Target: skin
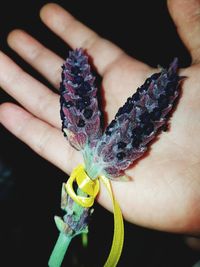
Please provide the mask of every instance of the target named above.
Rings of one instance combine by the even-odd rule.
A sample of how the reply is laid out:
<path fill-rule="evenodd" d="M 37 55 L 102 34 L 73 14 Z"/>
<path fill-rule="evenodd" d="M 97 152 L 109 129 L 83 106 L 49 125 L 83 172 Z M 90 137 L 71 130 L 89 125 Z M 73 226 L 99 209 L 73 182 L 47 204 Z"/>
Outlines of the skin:
<path fill-rule="evenodd" d="M 128 182 L 112 182 L 113 190 L 122 210 L 124 218 L 132 223 L 159 230 L 199 236 L 200 232 L 200 142 L 199 134 L 200 128 L 200 0 L 169 0 L 168 5 L 169 11 L 176 26 L 180 37 L 191 54 L 192 65 L 180 71 L 181 75 L 187 76 L 183 83 L 180 101 L 170 121 L 170 130 L 159 135 L 158 140 L 152 144 L 147 156 L 138 161 L 133 167 L 128 169 L 127 173 L 132 179 Z M 76 165 L 82 161 L 81 154 L 69 146 L 60 129 L 59 102 L 59 95 L 52 92 L 44 85 L 25 72 L 1 51 L 0 56 L 0 86 L 19 102 L 21 106 L 10 103 L 5 103 L 0 106 L 0 122 L 11 132 L 33 149 L 37 153 L 65 172 L 69 174 Z M 107 40 L 103 39 L 76 19 L 61 7 L 55 4 L 47 4 L 41 10 L 40 15 L 42 22 L 72 48 L 83 47 L 92 58 L 94 66 L 103 79 L 103 85 L 105 97 L 105 105 L 104 109 L 107 114 L 109 122 L 113 118 L 118 109 L 133 92 L 132 88 L 136 88 L 141 85 L 148 76 L 157 70 L 127 55 L 119 48 Z M 8 45 L 37 70 L 58 89 L 60 80 L 61 66 L 64 60 L 25 32 L 18 29 L 11 32 L 8 37 Z M 111 202 L 106 191 L 102 185 L 97 201 L 106 208 L 112 210 Z"/>

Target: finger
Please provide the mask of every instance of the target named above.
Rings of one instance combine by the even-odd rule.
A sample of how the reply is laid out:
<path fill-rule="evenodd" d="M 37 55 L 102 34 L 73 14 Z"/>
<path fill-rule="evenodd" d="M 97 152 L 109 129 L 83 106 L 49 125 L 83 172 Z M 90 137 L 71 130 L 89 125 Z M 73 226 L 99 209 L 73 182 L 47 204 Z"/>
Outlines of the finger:
<path fill-rule="evenodd" d="M 77 20 L 65 10 L 56 4 L 51 4 L 46 5 L 42 8 L 40 13 L 42 21 L 54 32 L 72 47 L 73 49 L 81 47 L 87 50 L 88 54 L 92 57 L 94 65 L 102 76 L 110 64 L 112 64 L 122 56 L 126 54 L 119 48 L 110 42 L 98 36 L 97 34 Z"/>
<path fill-rule="evenodd" d="M 191 54 L 193 63 L 196 63 L 200 61 L 200 6 L 200 1 L 198 0 L 168 0 L 168 5 L 169 11 L 177 27 L 177 30 L 179 34 L 185 45 Z"/>
<path fill-rule="evenodd" d="M 41 83 L 33 78 L 28 74 L 26 73 L 18 66 L 8 57 L 2 52 L 0 52 L 0 86 L 10 95 L 14 98 L 27 109 L 36 116 L 41 119 L 46 121 L 54 126 L 60 127 L 59 112 L 60 107 L 59 106 L 59 101 L 58 96 Z"/>
<path fill-rule="evenodd" d="M 0 106 L 0 122 L 12 133 L 17 137 L 24 142 L 29 146 L 37 153 L 41 156 L 46 159 L 65 172 L 70 173 L 73 167 L 75 167 L 78 162 L 81 163 L 81 158 L 78 152 L 72 149 L 62 134 L 62 132 L 46 123 L 33 116 L 18 106 L 10 103 L 5 103 Z"/>
<path fill-rule="evenodd" d="M 15 51 L 26 61 L 31 65 L 38 71 L 51 83 L 56 87 L 54 88 L 59 88 L 59 86 L 61 78 L 61 64 L 62 66 L 64 60 L 51 51 L 41 44 L 36 40 L 25 32 L 21 30 L 13 30 L 8 36 L 8 43 L 11 48 Z"/>

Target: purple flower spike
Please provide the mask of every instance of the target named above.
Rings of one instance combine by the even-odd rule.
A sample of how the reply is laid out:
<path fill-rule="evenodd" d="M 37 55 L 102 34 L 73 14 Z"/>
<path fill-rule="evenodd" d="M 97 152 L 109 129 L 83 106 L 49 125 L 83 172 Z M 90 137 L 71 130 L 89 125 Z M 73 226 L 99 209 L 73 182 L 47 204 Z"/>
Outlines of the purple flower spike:
<path fill-rule="evenodd" d="M 166 116 L 172 108 L 173 104 L 179 93 L 179 85 L 181 78 L 178 76 L 177 71 L 178 62 L 175 58 L 168 70 L 164 69 L 159 73 L 155 73 L 149 78 L 145 82 L 141 87 L 137 89 L 137 92 L 127 99 L 126 103 L 118 111 L 115 117 L 108 126 L 100 141 L 98 142 L 94 157 L 98 161 L 100 161 L 103 166 L 104 174 L 110 177 L 115 177 L 119 176 L 121 171 L 126 169 L 133 161 L 142 156 L 147 149 L 147 145 L 155 136 L 159 128 L 166 123 Z"/>
<path fill-rule="evenodd" d="M 88 63 L 88 57 L 84 53 L 82 49 L 77 49 L 74 51 L 69 52 L 69 56 L 63 66 L 62 77 L 62 81 L 60 85 L 60 89 L 61 97 L 60 99 L 61 107 L 60 113 L 62 122 L 62 129 L 64 133 L 67 137 L 72 146 L 78 150 L 84 149 L 85 145 L 93 142 L 98 139 L 101 135 L 100 122 L 100 113 L 98 109 L 98 104 L 96 95 L 97 91 L 94 82 L 95 78 L 90 71 L 90 67 Z"/>

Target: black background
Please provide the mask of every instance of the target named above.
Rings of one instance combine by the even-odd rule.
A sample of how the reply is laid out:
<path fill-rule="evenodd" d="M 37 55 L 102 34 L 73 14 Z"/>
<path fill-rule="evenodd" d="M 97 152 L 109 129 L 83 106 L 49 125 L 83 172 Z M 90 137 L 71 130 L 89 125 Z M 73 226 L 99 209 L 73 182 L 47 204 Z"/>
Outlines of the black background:
<path fill-rule="evenodd" d="M 0 141 L 2 165 L 4 169 L 4 177 L 0 181 L 0 266 L 47 266 L 47 262 L 58 233 L 53 220 L 53 214 L 61 215 L 60 206 L 60 195 L 61 183 L 67 179 L 65 174 L 38 156 L 1 126 Z M 180 66 L 187 66 L 190 61 L 190 57 L 177 35 L 176 30 L 168 13 L 165 1 L 109 1 L 93 1 L 68 0 L 64 1 L 56 1 L 68 10 L 80 20 L 103 36 L 116 43 L 129 54 L 153 66 L 159 65 L 166 66 L 176 56 L 180 59 Z M 188 267 L 193 265 L 198 258 L 198 254 L 187 247 L 183 241 L 183 236 L 155 231 L 125 223 L 125 245 L 119 265 L 128 267 L 135 266 L 169 267 L 177 266 Z M 17 62 L 21 66 L 35 77 L 48 84 L 40 75 L 8 48 L 6 38 L 9 32 L 15 28 L 21 28 L 27 31 L 65 59 L 69 47 L 45 27 L 39 19 L 39 10 L 47 1 L 2 1 L 0 12 L 0 48 Z M 96 204 L 92 221 L 90 225 L 89 244 L 87 249 L 82 248 L 79 237 L 73 241 L 64 262 L 63 266 L 97 267 L 103 266 L 111 244 L 112 236 L 112 215 L 101 207 Z M 1 92 L 1 101 L 15 101 L 5 94 Z M 5 174 L 5 169 L 10 171 L 10 174 Z"/>

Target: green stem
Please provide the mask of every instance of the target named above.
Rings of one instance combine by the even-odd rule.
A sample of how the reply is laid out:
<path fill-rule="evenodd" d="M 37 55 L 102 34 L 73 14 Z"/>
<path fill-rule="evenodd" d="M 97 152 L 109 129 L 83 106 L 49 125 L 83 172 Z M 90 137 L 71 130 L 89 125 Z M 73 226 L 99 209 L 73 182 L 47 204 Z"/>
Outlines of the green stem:
<path fill-rule="evenodd" d="M 62 263 L 64 256 L 70 243 L 73 237 L 61 232 L 55 246 L 51 255 L 48 263 L 49 267 L 60 267 Z"/>
<path fill-rule="evenodd" d="M 64 208 L 61 203 L 62 210 L 63 209 L 64 209 L 68 215 L 65 221 L 65 218 L 64 220 L 57 216 L 55 216 L 55 222 L 57 227 L 60 232 L 59 236 L 52 253 L 49 260 L 48 265 L 50 267 L 60 267 L 64 258 L 65 254 L 72 239 L 77 235 L 88 232 L 87 224 L 85 222 L 83 225 L 79 225 L 79 221 L 81 220 L 81 215 L 82 217 L 85 209 L 85 208 L 80 205 L 74 201 L 72 206 L 67 207 L 67 201 L 65 204 L 67 194 L 64 187 L 63 185 L 62 190 L 62 199 L 64 199 L 65 206 L 64 204 Z M 87 194 L 83 192 L 79 187 L 77 190 L 77 195 L 82 196 L 87 196 Z M 71 219 L 73 223 L 74 229 L 71 228 L 68 221 L 69 217 Z"/>

